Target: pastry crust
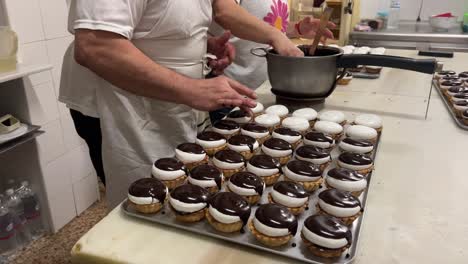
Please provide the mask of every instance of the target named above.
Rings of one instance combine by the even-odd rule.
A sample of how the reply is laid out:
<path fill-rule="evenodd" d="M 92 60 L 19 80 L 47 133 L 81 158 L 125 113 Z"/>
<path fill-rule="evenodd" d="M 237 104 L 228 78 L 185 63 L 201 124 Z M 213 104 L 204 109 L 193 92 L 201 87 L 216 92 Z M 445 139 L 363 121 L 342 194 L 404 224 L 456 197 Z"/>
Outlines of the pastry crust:
<path fill-rule="evenodd" d="M 290 241 L 293 236 L 291 234 L 286 236 L 277 237 L 273 237 L 265 235 L 256 230 L 254 224 L 253 226 L 253 221 L 250 221 L 248 225 L 251 232 L 254 237 L 261 243 L 270 247 L 277 247 L 286 244 Z"/>
<path fill-rule="evenodd" d="M 176 216 L 176 220 L 181 222 L 190 223 L 197 222 L 201 220 L 205 217 L 205 214 L 206 208 L 203 209 L 189 214 L 179 214 L 171 205 L 170 207 Z"/>
<path fill-rule="evenodd" d="M 323 164 L 319 165 L 320 172 L 321 170 L 323 172 L 331 163 L 331 161 L 327 162 Z"/>
<path fill-rule="evenodd" d="M 258 138 L 256 139 L 260 146 L 267 140 L 272 136 L 269 135 L 267 135 L 261 138 Z"/>
<path fill-rule="evenodd" d="M 372 165 L 372 166 L 366 169 L 360 170 L 353 170 L 355 171 L 365 176 L 366 176 L 371 172 L 373 171 L 374 167 L 374 165 Z M 342 168 L 344 168 L 338 164 L 337 163 L 337 167 Z"/>
<path fill-rule="evenodd" d="M 261 196 L 258 194 L 256 195 L 252 195 L 248 196 L 240 195 L 245 199 L 246 199 L 249 204 L 252 205 L 257 204 L 260 200 Z M 226 191 L 232 192 L 234 191 L 230 190 L 229 185 L 226 185 Z"/>
<path fill-rule="evenodd" d="M 215 229 L 221 232 L 228 233 L 230 233 L 237 232 L 241 230 L 243 226 L 243 222 L 241 221 L 229 224 L 225 224 L 217 221 L 209 212 L 209 210 L 206 210 L 205 215 L 206 218 L 209 224 Z"/>
<path fill-rule="evenodd" d="M 378 74 L 381 73 L 382 69 L 383 68 L 371 68 L 365 67 L 365 71 L 368 73 L 374 74 Z"/>
<path fill-rule="evenodd" d="M 343 79 L 339 79 L 337 82 L 338 85 L 349 85 L 349 84 L 352 80 L 352 78 L 347 78 L 349 79 L 341 78 Z"/>
<path fill-rule="evenodd" d="M 263 176 L 261 177 L 265 183 L 266 186 L 270 186 L 276 183 L 281 175 L 281 174 L 279 171 L 278 173 L 268 176 Z"/>
<path fill-rule="evenodd" d="M 195 167 L 203 164 L 207 164 L 209 159 L 207 154 L 204 159 L 200 161 L 191 163 L 186 163 L 185 165 L 189 171 L 193 169 Z"/>
<path fill-rule="evenodd" d="M 304 212 L 305 208 L 308 206 L 309 200 L 309 198 L 306 203 L 303 206 L 299 207 L 288 207 L 286 206 L 292 214 L 297 216 L 298 215 Z M 269 203 L 279 204 L 272 199 L 271 193 L 268 194 L 268 199 Z M 284 206 L 286 205 L 281 205 Z"/>
<path fill-rule="evenodd" d="M 293 150 L 297 149 L 300 144 L 302 143 L 302 139 L 301 139 L 296 142 L 291 144 L 293 148 Z"/>
<path fill-rule="evenodd" d="M 281 166 L 283 166 L 287 164 L 290 160 L 292 158 L 292 154 L 284 157 L 274 158 L 278 160 Z"/>
<path fill-rule="evenodd" d="M 365 190 L 360 190 L 362 191 L 358 191 L 350 192 L 350 193 L 357 198 L 359 198 L 359 197 L 363 192 Z M 329 189 L 338 189 L 331 186 L 326 182 L 325 183 L 325 184 L 328 190 Z"/>
<path fill-rule="evenodd" d="M 463 123 L 468 126 L 468 119 L 462 119 Z"/>
<path fill-rule="evenodd" d="M 304 188 L 307 191 L 311 193 L 315 191 L 320 187 L 323 182 L 323 178 L 318 179 L 320 180 L 307 182 L 301 181 L 296 181 L 284 176 L 284 180 L 287 181 L 295 182 L 301 184 Z"/>
<path fill-rule="evenodd" d="M 345 251 L 350 247 L 346 246 L 342 248 L 338 249 L 327 249 L 320 247 L 317 246 L 305 238 L 301 232 L 301 237 L 303 241 L 305 246 L 315 255 L 321 257 L 327 258 L 331 258 L 340 257 L 343 253 Z"/>
<path fill-rule="evenodd" d="M 258 151 L 258 147 L 257 149 L 253 149 L 255 150 L 251 152 L 250 150 L 248 151 L 242 151 L 238 153 L 241 154 L 244 158 L 246 160 L 250 160 Z"/>
<path fill-rule="evenodd" d="M 214 194 L 220 191 L 221 190 L 217 187 L 219 186 L 214 186 L 206 188 L 210 194 Z M 224 182 L 223 180 L 222 183 Z"/>
<path fill-rule="evenodd" d="M 173 180 L 162 180 L 162 181 L 167 187 L 170 190 L 174 189 L 179 186 L 184 184 L 185 183 L 187 178 L 189 178 L 185 175 L 182 176 Z"/>
<path fill-rule="evenodd" d="M 245 168 L 245 166 L 243 166 L 237 169 L 225 169 L 217 168 L 221 170 L 223 174 L 225 179 L 228 179 L 229 178 L 236 173 L 239 172 L 243 171 Z"/>
<path fill-rule="evenodd" d="M 334 217 L 342 221 L 345 225 L 349 226 L 350 225 L 358 218 L 362 215 L 362 213 L 361 211 L 357 214 L 353 216 L 349 217 L 340 217 L 334 216 L 330 214 L 329 214 L 320 208 L 320 207 L 317 202 L 316 209 L 317 214 L 318 214 L 330 216 Z"/>
<path fill-rule="evenodd" d="M 310 120 L 309 123 L 310 127 L 310 131 L 312 131 L 312 129 L 314 126 L 316 122 L 316 120 Z"/>
<path fill-rule="evenodd" d="M 154 214 L 158 212 L 162 209 L 162 205 L 160 202 L 149 204 L 142 205 L 136 204 L 129 200 L 128 199 L 129 204 L 130 204 L 139 212 L 145 214 Z"/>
<path fill-rule="evenodd" d="M 205 152 L 206 152 L 208 156 L 212 157 L 213 156 L 219 151 L 223 150 L 227 147 L 227 143 L 223 144 L 222 146 L 213 148 L 205 148 Z"/>

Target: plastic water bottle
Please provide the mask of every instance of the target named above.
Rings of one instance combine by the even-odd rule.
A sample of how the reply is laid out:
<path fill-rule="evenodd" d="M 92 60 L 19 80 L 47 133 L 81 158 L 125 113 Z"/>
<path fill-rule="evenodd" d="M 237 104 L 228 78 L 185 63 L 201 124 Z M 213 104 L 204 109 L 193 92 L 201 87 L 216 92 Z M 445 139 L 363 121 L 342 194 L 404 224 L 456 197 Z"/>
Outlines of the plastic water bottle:
<path fill-rule="evenodd" d="M 39 201 L 37 196 L 34 192 L 29 186 L 29 184 L 27 181 L 23 181 L 20 188 L 17 191 L 18 196 L 20 197 L 24 205 L 24 213 L 27 220 L 27 225 L 31 234 L 33 239 L 40 237 L 44 232 L 44 228 L 41 216 L 41 209 Z"/>
<path fill-rule="evenodd" d="M 400 13 L 400 1 L 398 0 L 391 0 L 388 18 L 387 25 L 388 28 L 392 29 L 397 28 L 399 27 Z"/>
<path fill-rule="evenodd" d="M 28 227 L 26 224 L 27 222 L 24 212 L 24 206 L 22 200 L 15 194 L 13 189 L 7 189 L 6 192 L 6 199 L 5 203 L 13 217 L 13 223 L 17 234 L 17 238 L 19 245 L 23 246 L 28 244 L 32 239 L 32 237 Z"/>
<path fill-rule="evenodd" d="M 13 219 L 12 215 L 6 206 L 5 207 L 2 202 L 0 205 L 0 260 L 7 260 L 8 256 L 15 252 L 15 251 L 18 246 L 16 233 L 14 227 Z"/>

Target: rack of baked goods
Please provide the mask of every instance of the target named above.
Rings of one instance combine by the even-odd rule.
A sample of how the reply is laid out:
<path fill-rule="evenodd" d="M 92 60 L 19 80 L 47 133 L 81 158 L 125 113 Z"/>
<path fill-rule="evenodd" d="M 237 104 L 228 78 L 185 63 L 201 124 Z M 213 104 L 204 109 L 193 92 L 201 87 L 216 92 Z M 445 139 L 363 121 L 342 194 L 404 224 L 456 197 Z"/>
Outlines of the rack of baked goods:
<path fill-rule="evenodd" d="M 290 113 L 286 106 L 276 105 L 264 109 L 259 102 L 250 114 L 236 108 L 222 120 L 198 135 L 195 141 L 181 144 L 175 148 L 175 156 L 156 160 L 152 168 L 151 177 L 138 180 L 129 187 L 128 198 L 122 205 L 125 212 L 129 215 L 192 232 L 240 244 L 309 263 L 350 263 L 355 255 L 370 180 L 374 166 L 374 161 L 382 129 L 381 117 L 370 114 L 357 115 L 351 122 L 341 111 L 324 111 L 317 113 L 313 108 L 303 108 Z"/>
<path fill-rule="evenodd" d="M 441 96 L 448 110 L 459 127 L 468 130 L 468 72 L 462 72 L 458 74 L 454 71 L 449 70 L 447 71 L 443 71 L 437 72 L 433 81 L 434 85 Z"/>

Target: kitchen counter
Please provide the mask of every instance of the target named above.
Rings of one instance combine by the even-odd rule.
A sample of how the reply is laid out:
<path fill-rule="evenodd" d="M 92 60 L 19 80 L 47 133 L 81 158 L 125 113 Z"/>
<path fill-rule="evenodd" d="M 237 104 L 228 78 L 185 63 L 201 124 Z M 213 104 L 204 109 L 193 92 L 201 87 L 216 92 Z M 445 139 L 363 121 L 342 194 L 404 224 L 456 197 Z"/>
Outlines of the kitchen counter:
<path fill-rule="evenodd" d="M 384 121 L 384 129 L 375 164 L 375 170 L 370 187 L 358 252 L 355 263 L 465 263 L 468 258 L 468 212 L 465 204 L 468 185 L 465 157 L 468 149 L 468 131 L 461 130 L 455 125 L 437 94 L 433 93 L 429 99 L 431 76 L 385 68 L 381 78 L 376 80 L 354 79 L 349 86 L 340 86 L 321 108 L 342 110 L 351 121 L 354 113 L 372 112 L 381 115 Z M 281 257 L 235 245 L 127 217 L 118 206 L 76 243 L 72 251 L 73 263 L 204 263 L 298 263 Z M 463 65 L 468 59 L 468 54 L 456 54 L 455 59 L 444 59 L 446 67 L 458 71 L 468 70 Z M 274 97 L 270 94 L 268 82 L 258 90 L 260 101 L 266 104 L 274 104 Z M 389 50 L 389 54 L 415 56 L 415 51 Z M 425 120 L 427 106 L 429 111 Z"/>

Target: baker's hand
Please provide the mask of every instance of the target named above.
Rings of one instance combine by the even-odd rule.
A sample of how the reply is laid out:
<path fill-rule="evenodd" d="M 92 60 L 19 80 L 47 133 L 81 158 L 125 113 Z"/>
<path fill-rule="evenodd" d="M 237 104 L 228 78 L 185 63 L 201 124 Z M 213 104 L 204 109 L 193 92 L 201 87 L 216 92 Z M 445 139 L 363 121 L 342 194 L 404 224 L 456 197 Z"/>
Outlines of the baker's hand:
<path fill-rule="evenodd" d="M 225 69 L 231 64 L 235 57 L 235 47 L 228 41 L 231 37 L 231 31 L 225 31 L 222 36 L 216 37 L 208 37 L 208 46 L 207 48 L 208 52 L 216 56 L 218 58 L 215 60 L 209 60 L 208 64 L 211 69 L 214 75 L 221 75 Z"/>
<path fill-rule="evenodd" d="M 237 106 L 243 109 L 252 108 L 256 106 L 255 100 L 257 97 L 254 91 L 235 81 L 224 76 L 220 76 L 212 79 L 193 80 L 192 86 L 184 99 L 184 103 L 196 109 L 204 111 L 210 111 L 226 107 L 235 107 Z"/>
<path fill-rule="evenodd" d="M 320 19 L 316 19 L 309 17 L 305 18 L 299 22 L 299 30 L 298 35 L 299 33 L 301 37 L 312 39 L 314 38 L 320 26 Z M 333 32 L 329 29 L 332 29 L 336 27 L 335 23 L 329 22 L 328 22 L 327 26 L 323 34 L 322 38 L 322 42 L 325 42 L 327 38 L 328 39 L 334 39 Z"/>
<path fill-rule="evenodd" d="M 298 48 L 296 46 L 285 34 L 281 33 L 280 33 L 275 36 L 275 37 L 272 42 L 271 45 L 275 50 L 278 54 L 285 56 L 298 57 L 303 57 L 304 53 Z"/>

